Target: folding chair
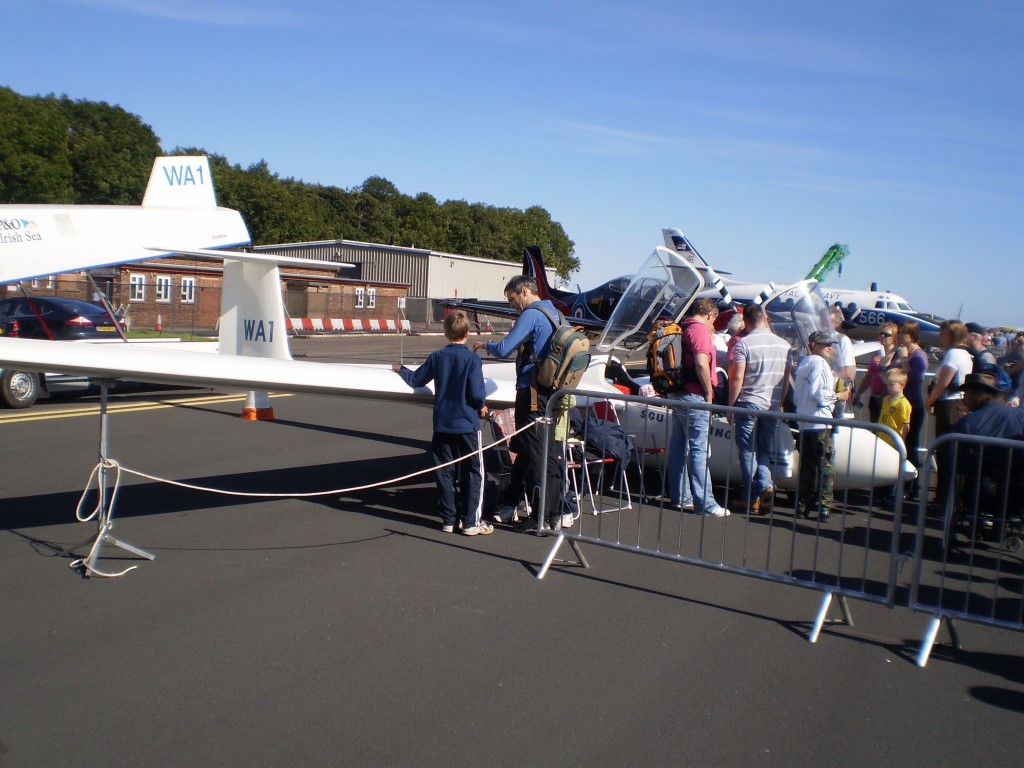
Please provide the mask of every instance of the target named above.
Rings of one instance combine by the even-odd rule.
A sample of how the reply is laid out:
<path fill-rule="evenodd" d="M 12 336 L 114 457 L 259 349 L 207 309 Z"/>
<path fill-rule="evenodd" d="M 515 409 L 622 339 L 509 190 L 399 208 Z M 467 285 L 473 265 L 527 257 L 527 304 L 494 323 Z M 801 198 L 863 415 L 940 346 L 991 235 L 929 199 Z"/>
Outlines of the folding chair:
<path fill-rule="evenodd" d="M 667 462 L 667 449 L 663 446 L 656 445 L 655 434 L 649 431 L 627 431 L 627 436 L 630 442 L 633 460 L 637 468 L 639 488 L 639 495 L 643 503 L 649 503 L 655 496 L 665 494 L 665 470 Z M 655 462 L 658 478 L 657 493 L 649 495 L 646 491 L 646 465 L 648 457 L 657 457 Z"/>
<path fill-rule="evenodd" d="M 632 448 L 610 404 L 602 401 L 590 407 L 594 415 L 588 419 L 584 413 L 579 416 L 579 437 L 566 440 L 566 466 L 576 468 L 580 473 L 581 479 L 578 485 L 572 480 L 578 496 L 582 496 L 578 486 L 583 485 L 590 500 L 593 514 L 622 511 L 632 509 L 632 503 L 627 474 Z M 626 455 L 613 455 L 607 451 L 608 435 L 604 428 L 605 424 L 618 426 L 626 442 Z M 612 466 L 618 471 L 607 488 L 615 493 L 615 505 L 609 505 L 603 492 L 608 471 Z M 595 482 L 590 474 L 597 468 L 596 491 Z"/>

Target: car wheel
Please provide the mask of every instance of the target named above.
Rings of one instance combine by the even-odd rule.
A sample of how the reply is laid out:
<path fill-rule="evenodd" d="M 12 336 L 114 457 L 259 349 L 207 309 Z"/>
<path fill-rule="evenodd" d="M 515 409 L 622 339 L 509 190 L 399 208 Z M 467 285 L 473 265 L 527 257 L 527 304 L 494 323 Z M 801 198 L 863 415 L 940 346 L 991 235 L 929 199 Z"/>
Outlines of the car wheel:
<path fill-rule="evenodd" d="M 0 382 L 0 401 L 8 407 L 17 409 L 29 407 L 35 403 L 39 396 L 40 386 L 38 374 L 14 370 L 5 371 Z"/>

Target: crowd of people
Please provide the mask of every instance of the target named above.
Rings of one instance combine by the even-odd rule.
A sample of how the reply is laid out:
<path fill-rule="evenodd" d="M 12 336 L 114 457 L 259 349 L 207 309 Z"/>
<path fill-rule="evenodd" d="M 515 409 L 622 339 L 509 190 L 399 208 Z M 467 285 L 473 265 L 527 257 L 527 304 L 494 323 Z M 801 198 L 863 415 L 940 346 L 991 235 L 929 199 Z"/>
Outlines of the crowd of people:
<path fill-rule="evenodd" d="M 728 372 L 727 404 L 745 412 L 731 416 L 743 485 L 737 500 L 745 513 L 766 514 L 772 507 L 775 490 L 772 467 L 779 419 L 758 416 L 769 411 L 792 411 L 798 424 L 800 463 L 796 515 L 826 523 L 832 514 L 834 473 L 834 421 L 847 405 L 866 410 L 868 419 L 890 428 L 905 444 L 907 458 L 919 469 L 922 432 L 931 413 L 936 437 L 952 432 L 1024 440 L 1024 410 L 1020 409 L 1024 363 L 1024 334 L 989 333 L 976 324 L 947 319 L 939 326 L 943 355 L 931 387 L 925 386 L 929 363 L 917 322 L 887 323 L 878 328 L 879 345 L 857 387 L 855 361 L 849 338 L 841 330 L 843 317 L 839 307 L 832 307 L 833 329 L 811 332 L 806 350 L 791 350 L 790 342 L 774 334 L 761 306 L 750 303 L 730 321 L 724 369 Z M 517 456 L 499 502 L 496 520 L 520 519 L 521 529 L 536 530 L 541 518 L 551 530 L 573 522 L 563 516 L 561 493 L 548 492 L 545 509 L 539 509 L 538 491 L 544 481 L 551 490 L 566 482 L 554 431 L 535 427 L 554 392 L 537 384 L 533 371 L 555 329 L 549 316 L 560 316 L 552 303 L 539 297 L 536 281 L 521 274 L 508 282 L 504 295 L 520 315 L 502 340 L 468 344 L 470 324 L 461 312 L 445 318 L 446 346 L 432 353 L 416 371 L 392 366 L 411 387 L 435 381 L 432 450 L 436 471 L 438 509 L 444 531 L 475 535 L 492 533 L 494 527 L 483 518 L 484 467 L 480 454 L 480 419 L 488 416 L 479 351 L 500 359 L 516 356 L 515 436 L 511 447 Z M 715 499 L 709 468 L 709 431 L 718 382 L 719 352 L 713 337 L 720 307 L 711 299 L 698 299 L 681 326 L 680 384 L 663 396 L 681 405 L 670 410 L 673 421 L 665 477 L 665 506 L 719 519 L 732 513 Z M 935 504 L 945 504 L 955 469 L 949 450 L 938 450 Z M 916 479 L 907 489 L 907 499 L 916 500 L 922 491 Z"/>

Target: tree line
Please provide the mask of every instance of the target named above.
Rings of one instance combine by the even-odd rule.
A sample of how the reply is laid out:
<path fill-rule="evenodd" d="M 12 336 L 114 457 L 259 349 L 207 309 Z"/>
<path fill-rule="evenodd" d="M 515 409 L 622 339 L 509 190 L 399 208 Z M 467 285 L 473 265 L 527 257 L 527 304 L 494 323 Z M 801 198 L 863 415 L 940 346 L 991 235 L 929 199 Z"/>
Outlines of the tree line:
<path fill-rule="evenodd" d="M 8 88 L 0 88 L 0 203 L 105 204 L 140 205 L 155 157 L 164 154 L 203 154 L 209 157 L 220 205 L 239 210 L 247 223 L 255 245 L 343 239 L 419 248 L 517 262 L 528 244 L 541 246 L 547 264 L 565 279 L 579 267 L 572 241 L 544 207 L 512 208 L 455 200 L 440 202 L 429 193 L 405 194 L 386 178 L 374 176 L 351 188 L 313 184 L 277 175 L 263 160 L 244 168 L 224 156 L 195 147 L 163 150 L 151 126 L 119 106 L 59 96 L 22 96 Z"/>

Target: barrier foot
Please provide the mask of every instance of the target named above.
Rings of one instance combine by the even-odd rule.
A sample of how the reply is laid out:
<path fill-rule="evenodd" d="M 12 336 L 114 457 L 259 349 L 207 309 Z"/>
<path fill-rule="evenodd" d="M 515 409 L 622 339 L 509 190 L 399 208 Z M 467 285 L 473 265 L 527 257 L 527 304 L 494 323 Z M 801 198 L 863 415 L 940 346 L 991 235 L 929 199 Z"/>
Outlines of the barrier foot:
<path fill-rule="evenodd" d="M 575 553 L 580 564 L 584 568 L 590 568 L 589 563 L 586 559 L 579 545 L 578 541 L 570 538 L 569 543 L 574 552 Z"/>
<path fill-rule="evenodd" d="M 816 643 L 825 620 L 833 595 L 831 592 L 826 592 L 823 597 L 814 625 L 808 639 L 811 644 Z"/>
<path fill-rule="evenodd" d="M 854 625 L 852 614 L 850 611 L 847 599 L 845 595 L 839 595 L 839 603 L 843 616 L 843 622 L 846 626 L 853 627 Z"/>
<path fill-rule="evenodd" d="M 937 615 L 930 619 L 926 632 L 921 644 L 916 660 L 916 665 L 922 668 L 926 666 L 940 626 L 942 617 Z"/>
<path fill-rule="evenodd" d="M 565 539 L 564 534 L 559 533 L 552 548 L 537 575 L 537 579 L 543 579 L 551 565 L 560 546 Z"/>
<path fill-rule="evenodd" d="M 947 629 L 950 635 L 952 645 L 957 651 L 961 650 L 961 646 L 959 634 L 954 621 L 952 617 L 946 617 L 946 621 Z"/>
<path fill-rule="evenodd" d="M 961 650 L 961 643 L 958 630 L 952 617 L 938 615 L 931 617 L 916 659 L 916 665 L 922 668 L 926 665 L 935 642 L 942 619 L 945 619 L 952 646 L 957 651 Z"/>
<path fill-rule="evenodd" d="M 834 620 L 828 620 L 827 616 L 834 592 L 825 593 L 817 615 L 811 632 L 808 637 L 808 641 L 812 644 L 816 642 L 820 634 L 822 627 L 827 621 L 831 624 L 844 624 L 851 627 L 853 626 L 853 620 L 846 596 L 842 595 L 838 595 L 838 601 L 842 615 L 842 619 Z"/>

